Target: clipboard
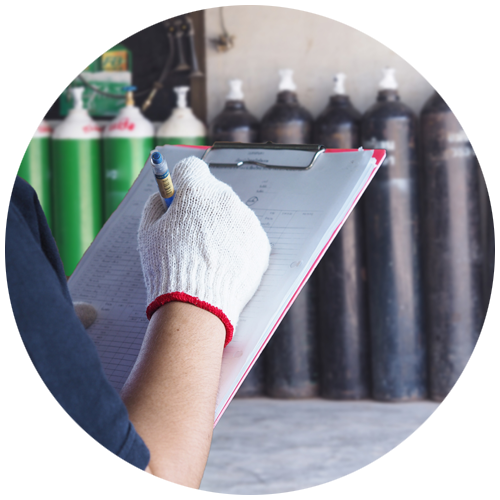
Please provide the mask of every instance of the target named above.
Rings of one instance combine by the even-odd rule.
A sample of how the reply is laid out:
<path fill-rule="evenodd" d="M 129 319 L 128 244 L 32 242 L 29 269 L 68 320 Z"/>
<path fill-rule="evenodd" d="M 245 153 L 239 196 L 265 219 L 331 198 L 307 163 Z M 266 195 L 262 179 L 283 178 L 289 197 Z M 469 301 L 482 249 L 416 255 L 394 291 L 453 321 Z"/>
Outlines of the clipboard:
<path fill-rule="evenodd" d="M 172 172 L 177 162 L 190 155 L 204 159 L 215 177 L 231 186 L 241 199 L 255 212 L 270 240 L 272 249 L 269 266 L 256 293 L 242 312 L 231 343 L 224 349 L 214 422 L 215 426 L 258 357 L 385 158 L 385 150 L 334 150 L 315 145 L 216 143 L 211 147 L 199 146 L 157 146 Z M 148 323 L 146 316 L 146 293 L 137 246 L 137 232 L 143 207 L 147 198 L 158 189 L 147 160 L 145 166 L 122 202 L 105 224 L 81 260 L 68 282 L 72 300 L 89 302 L 98 310 L 97 320 L 87 331 L 95 343 L 106 375 L 116 390 L 120 391 L 136 360 Z"/>

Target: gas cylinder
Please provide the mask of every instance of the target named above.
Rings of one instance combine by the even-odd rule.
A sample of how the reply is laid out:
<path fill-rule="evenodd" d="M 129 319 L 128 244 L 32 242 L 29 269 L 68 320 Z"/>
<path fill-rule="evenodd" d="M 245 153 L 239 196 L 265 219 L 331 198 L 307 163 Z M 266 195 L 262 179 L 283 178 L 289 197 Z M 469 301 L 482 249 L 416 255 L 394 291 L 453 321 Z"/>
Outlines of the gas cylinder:
<path fill-rule="evenodd" d="M 313 274 L 300 293 L 280 324 L 264 351 L 265 367 L 265 391 L 269 396 L 279 398 L 305 398 L 317 395 L 318 385 L 317 346 L 315 332 L 315 323 Z M 300 106 L 295 92 L 296 88 L 292 78 L 293 70 L 280 70 L 281 79 L 277 101 L 264 116 L 261 125 L 261 140 L 291 144 L 310 143 L 312 128 L 312 117 L 307 110 Z"/>
<path fill-rule="evenodd" d="M 242 81 L 237 79 L 229 80 L 230 91 L 226 98 L 225 106 L 223 110 L 211 123 L 209 129 L 209 141 L 211 145 L 216 141 L 226 141 L 250 143 L 258 142 L 259 123 L 257 119 L 247 111 L 244 101 L 244 95 L 242 91 Z"/>
<path fill-rule="evenodd" d="M 138 107 L 134 105 L 133 93 L 134 87 L 127 87 L 126 102 L 116 118 L 105 128 L 103 136 L 104 201 L 104 219 L 105 221 L 118 206 L 137 177 L 148 158 L 153 146 L 154 128 L 152 123 L 144 117 Z"/>
<path fill-rule="evenodd" d="M 254 143 L 258 141 L 259 131 L 259 123 L 257 119 L 247 111 L 244 101 L 244 95 L 242 89 L 242 81 L 238 79 L 233 79 L 228 82 L 230 88 L 223 111 L 214 119 L 209 128 L 209 140 L 211 145 L 216 141 L 228 141 L 237 142 Z M 261 355 L 255 363 L 234 397 L 240 398 L 262 396 L 264 392 L 264 359 Z"/>
<path fill-rule="evenodd" d="M 47 122 L 42 121 L 30 142 L 19 168 L 18 175 L 28 182 L 35 190 L 50 227 L 51 225 L 51 205 L 52 201 L 51 194 L 50 149 L 50 136 L 52 131 Z"/>
<path fill-rule="evenodd" d="M 365 224 L 368 282 L 368 295 L 372 360 L 372 387 L 374 399 L 386 401 L 399 401 L 420 399 L 426 397 L 426 375 L 425 342 L 422 320 L 422 278 L 421 274 L 417 187 L 418 182 L 417 175 L 416 118 L 411 109 L 401 102 L 393 68 L 386 68 L 380 84 L 376 103 L 366 111 L 362 119 L 362 146 L 367 149 L 377 148 L 386 150 L 387 156 L 365 193 L 362 200 L 365 218 Z"/>
<path fill-rule="evenodd" d="M 369 397 L 369 365 L 368 336 L 366 312 L 366 274 L 364 258 L 360 207 L 358 207 L 353 210 L 320 262 L 316 270 L 318 290 L 317 312 L 320 365 L 320 393 L 323 397 L 335 399 L 357 399 Z M 313 139 L 315 143 L 334 149 L 351 149 L 359 147 L 360 123 L 361 115 L 352 105 L 344 87 L 345 74 L 340 73 L 335 75 L 333 92 L 328 105 L 315 121 Z"/>
<path fill-rule="evenodd" d="M 187 94 L 190 88 L 186 86 L 173 87 L 177 95 L 177 103 L 170 117 L 161 125 L 156 134 L 158 145 L 172 144 L 197 145 L 205 145 L 207 141 L 207 133 L 205 125 L 195 116 L 191 108 L 187 106 Z"/>
<path fill-rule="evenodd" d="M 292 144 L 305 144 L 311 142 L 311 138 L 313 119 L 310 113 L 303 107 L 299 103 L 296 92 L 296 86 L 293 80 L 293 70 L 289 69 L 284 69 L 279 71 L 280 77 L 279 90 L 276 103 L 266 112 L 261 121 L 261 140 L 266 141 L 271 141 L 275 143 Z"/>
<path fill-rule="evenodd" d="M 101 129 L 92 119 L 83 105 L 82 97 L 83 87 L 71 88 L 74 105 L 65 119 L 54 130 L 52 138 L 53 184 L 53 222 L 54 236 L 63 262 L 66 275 L 70 276 L 83 254 L 102 226 L 102 198 L 100 148 Z"/>
<path fill-rule="evenodd" d="M 455 116 L 440 95 L 436 91 L 426 103 L 421 111 L 422 194 L 425 282 L 425 302 L 426 324 L 429 358 L 429 389 L 431 399 L 441 401 L 449 392 L 462 372 L 472 353 L 484 320 L 482 243 L 481 238 L 481 210 L 478 162 L 468 139 Z"/>

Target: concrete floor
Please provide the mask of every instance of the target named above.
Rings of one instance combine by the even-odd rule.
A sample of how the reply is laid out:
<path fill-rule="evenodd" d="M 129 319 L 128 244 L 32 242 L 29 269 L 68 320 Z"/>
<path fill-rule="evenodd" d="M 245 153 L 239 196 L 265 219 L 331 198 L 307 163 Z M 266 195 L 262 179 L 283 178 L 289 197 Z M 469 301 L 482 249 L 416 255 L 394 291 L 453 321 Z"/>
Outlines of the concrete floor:
<path fill-rule="evenodd" d="M 215 428 L 211 450 L 201 489 L 214 492 L 237 494 L 267 494 L 293 491 L 326 483 L 355 471 L 382 456 L 404 440 L 426 420 L 439 405 L 429 401 L 406 403 L 382 403 L 371 401 L 330 401 L 321 399 L 299 400 L 280 400 L 264 398 L 234 399 Z"/>

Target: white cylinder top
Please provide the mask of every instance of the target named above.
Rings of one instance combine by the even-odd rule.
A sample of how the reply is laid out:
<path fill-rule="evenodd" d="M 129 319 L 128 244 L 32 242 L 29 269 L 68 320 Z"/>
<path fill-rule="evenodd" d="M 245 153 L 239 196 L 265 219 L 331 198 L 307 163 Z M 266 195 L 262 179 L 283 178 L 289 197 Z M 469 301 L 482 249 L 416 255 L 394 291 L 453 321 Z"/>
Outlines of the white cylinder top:
<path fill-rule="evenodd" d="M 333 80 L 334 81 L 333 94 L 334 95 L 345 95 L 345 88 L 344 84 L 346 77 L 346 75 L 342 73 L 336 73 Z"/>
<path fill-rule="evenodd" d="M 187 108 L 187 92 L 191 89 L 187 86 L 177 86 L 179 87 L 174 87 L 174 91 L 176 92 L 177 96 L 177 102 L 176 107 L 179 108 Z"/>
<path fill-rule="evenodd" d="M 294 92 L 296 90 L 296 86 L 293 80 L 293 70 L 289 69 L 283 69 L 279 71 L 280 79 L 279 88 L 279 92 L 284 91 L 290 91 Z"/>
<path fill-rule="evenodd" d="M 106 126 L 103 136 L 106 138 L 146 138 L 154 136 L 154 127 L 152 123 L 144 117 L 138 107 L 131 105 L 125 105 L 119 112 L 115 119 Z"/>
<path fill-rule="evenodd" d="M 83 98 L 84 88 L 82 87 L 73 87 L 75 88 L 71 88 L 71 92 L 73 99 L 73 109 L 76 110 L 80 110 L 84 109 L 83 102 Z"/>
<path fill-rule="evenodd" d="M 398 85 L 394 75 L 396 70 L 393 68 L 387 67 L 383 69 L 383 75 L 382 79 L 379 84 L 379 90 L 394 90 L 398 89 Z"/>
<path fill-rule="evenodd" d="M 51 136 L 52 130 L 48 123 L 44 120 L 42 120 L 34 135 L 35 138 L 42 138 Z"/>
<path fill-rule="evenodd" d="M 193 113 L 191 108 L 174 108 L 170 117 L 160 127 L 157 131 L 156 137 L 160 138 L 185 137 L 206 137 L 206 127 Z"/>
<path fill-rule="evenodd" d="M 91 118 L 87 111 L 83 106 L 83 96 L 84 87 L 71 88 L 74 102 L 73 108 L 69 111 L 68 115 L 59 125 L 55 127 L 52 137 L 54 139 L 97 139 L 101 137 L 101 129 L 97 123 Z"/>
<path fill-rule="evenodd" d="M 226 95 L 226 100 L 242 100 L 244 99 L 244 95 L 242 91 L 242 80 L 238 79 L 233 79 L 228 81 L 229 86 L 230 90 L 227 96 Z"/>

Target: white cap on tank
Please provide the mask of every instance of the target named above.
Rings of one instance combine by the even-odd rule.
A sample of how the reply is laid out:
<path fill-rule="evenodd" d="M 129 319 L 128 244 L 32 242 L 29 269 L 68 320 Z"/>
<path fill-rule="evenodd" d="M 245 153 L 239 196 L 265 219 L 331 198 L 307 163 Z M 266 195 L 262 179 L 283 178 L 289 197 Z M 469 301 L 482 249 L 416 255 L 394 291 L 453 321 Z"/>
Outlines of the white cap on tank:
<path fill-rule="evenodd" d="M 82 110 L 84 109 L 83 102 L 83 96 L 84 88 L 82 87 L 73 87 L 75 88 L 71 88 L 71 91 L 73 99 L 73 106 L 72 110 Z"/>
<path fill-rule="evenodd" d="M 293 70 L 289 69 L 283 69 L 279 71 L 280 79 L 279 88 L 279 92 L 284 91 L 290 91 L 294 92 L 296 90 L 296 86 L 293 80 Z"/>
<path fill-rule="evenodd" d="M 68 116 L 55 128 L 52 137 L 54 139 L 97 139 L 101 137 L 101 129 L 96 122 L 93 121 L 88 112 L 83 105 L 83 97 L 84 87 L 75 87 L 70 89 L 73 99 L 73 108 L 69 110 Z"/>
<path fill-rule="evenodd" d="M 346 78 L 346 75 L 342 73 L 336 73 L 333 79 L 334 83 L 333 91 L 333 95 L 345 95 L 345 91 L 344 82 Z"/>
<path fill-rule="evenodd" d="M 394 75 L 395 73 L 395 69 L 390 67 L 383 68 L 383 77 L 379 84 L 379 90 L 394 90 L 398 89 L 398 85 Z"/>
<path fill-rule="evenodd" d="M 244 95 L 242 91 L 242 80 L 238 79 L 232 79 L 228 81 L 228 82 L 230 90 L 227 96 L 226 95 L 226 100 L 242 100 L 244 99 Z"/>
<path fill-rule="evenodd" d="M 176 92 L 177 96 L 177 100 L 176 107 L 179 108 L 187 108 L 187 92 L 191 89 L 187 86 L 177 86 L 179 87 L 174 87 L 174 91 Z"/>
<path fill-rule="evenodd" d="M 177 95 L 177 105 L 172 111 L 170 116 L 159 128 L 156 133 L 157 138 L 164 138 L 181 137 L 185 138 L 194 137 L 202 137 L 206 136 L 206 128 L 202 121 L 195 116 L 192 109 L 187 106 L 187 92 L 191 89 L 187 86 L 173 87 Z"/>

